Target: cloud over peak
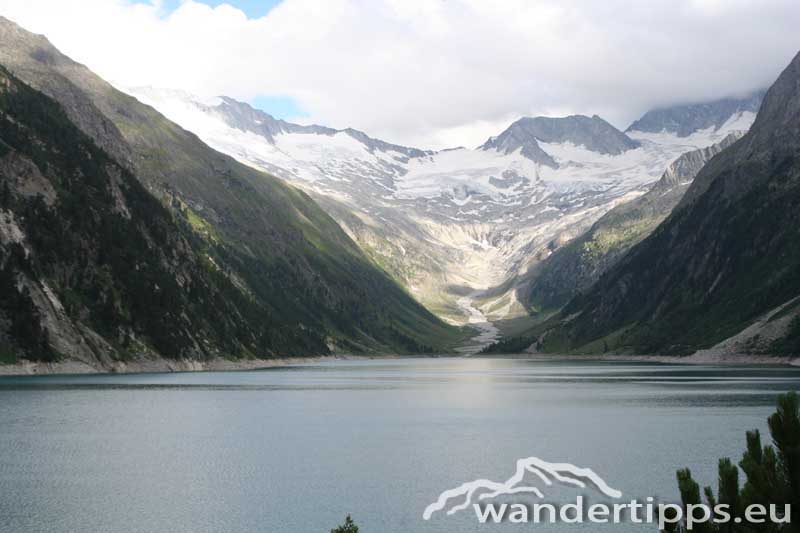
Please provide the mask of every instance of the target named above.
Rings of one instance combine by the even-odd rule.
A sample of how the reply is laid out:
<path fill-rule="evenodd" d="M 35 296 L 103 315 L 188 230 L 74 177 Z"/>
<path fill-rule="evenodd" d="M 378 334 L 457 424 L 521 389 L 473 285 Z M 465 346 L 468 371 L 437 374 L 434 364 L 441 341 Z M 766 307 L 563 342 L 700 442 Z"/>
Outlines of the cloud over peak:
<path fill-rule="evenodd" d="M 0 13 L 35 32 L 47 35 L 58 48 L 121 87 L 148 85 L 183 89 L 201 95 L 222 94 L 249 101 L 263 95 L 291 99 L 307 116 L 305 120 L 338 127 L 352 126 L 387 140 L 424 147 L 478 144 L 522 115 L 598 114 L 621 128 L 652 107 L 738 95 L 770 84 L 800 46 L 795 28 L 800 27 L 800 7 L 795 0 L 673 0 L 592 2 L 575 0 L 436 1 L 420 0 L 285 0 L 260 18 L 250 18 L 237 7 L 223 3 L 215 7 L 188 0 L 169 12 L 162 3 L 136 3 L 120 0 L 0 0 Z"/>

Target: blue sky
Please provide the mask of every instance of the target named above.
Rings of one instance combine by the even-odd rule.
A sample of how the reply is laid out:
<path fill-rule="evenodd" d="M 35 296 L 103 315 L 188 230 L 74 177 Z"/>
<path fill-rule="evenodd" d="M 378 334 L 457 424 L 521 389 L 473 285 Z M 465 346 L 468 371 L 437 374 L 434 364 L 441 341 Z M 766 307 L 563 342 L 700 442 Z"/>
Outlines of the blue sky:
<path fill-rule="evenodd" d="M 195 1 L 215 7 L 224 3 L 234 6 L 242 11 L 250 18 L 259 18 L 264 16 L 273 8 L 281 2 L 281 0 L 195 0 Z M 180 5 L 181 0 L 164 0 L 164 5 L 168 12 L 175 9 Z M 142 0 L 141 3 L 152 3 L 147 0 Z"/>
<path fill-rule="evenodd" d="M 260 109 L 279 119 L 289 120 L 307 117 L 308 113 L 300 107 L 294 99 L 285 95 L 260 95 L 248 102 L 254 107 Z"/>

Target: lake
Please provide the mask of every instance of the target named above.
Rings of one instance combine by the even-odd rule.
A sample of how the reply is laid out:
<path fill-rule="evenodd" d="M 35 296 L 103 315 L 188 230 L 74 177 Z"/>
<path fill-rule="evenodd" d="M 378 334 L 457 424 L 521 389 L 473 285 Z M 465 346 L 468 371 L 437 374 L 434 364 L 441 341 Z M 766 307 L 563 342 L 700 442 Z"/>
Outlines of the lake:
<path fill-rule="evenodd" d="M 745 430 L 757 428 L 764 432 L 778 392 L 800 389 L 800 370 L 783 367 L 724 367 L 608 362 L 555 362 L 483 358 L 341 361 L 246 372 L 0 377 L 0 531 L 37 531 L 166 531 L 327 532 L 351 513 L 363 533 L 505 531 L 653 531 L 652 525 L 480 525 L 471 508 L 449 517 L 439 512 L 425 522 L 421 513 L 443 491 L 480 477 L 503 481 L 514 473 L 516 459 L 532 456 L 591 468 L 629 499 L 656 496 L 664 501 L 676 499 L 675 469 L 689 466 L 701 484 L 716 483 L 716 462 L 721 456 L 742 457 Z"/>

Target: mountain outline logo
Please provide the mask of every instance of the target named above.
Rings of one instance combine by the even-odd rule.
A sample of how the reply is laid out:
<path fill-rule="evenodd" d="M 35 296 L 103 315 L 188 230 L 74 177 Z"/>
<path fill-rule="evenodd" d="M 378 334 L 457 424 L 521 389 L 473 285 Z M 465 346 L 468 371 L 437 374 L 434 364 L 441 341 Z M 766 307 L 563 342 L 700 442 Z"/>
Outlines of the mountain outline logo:
<path fill-rule="evenodd" d="M 531 473 L 539 479 L 544 486 L 551 486 L 556 482 L 584 489 L 589 484 L 609 498 L 618 499 L 622 497 L 622 492 L 610 486 L 597 474 L 592 469 L 579 467 L 570 463 L 552 463 L 532 456 L 517 460 L 515 474 L 502 483 L 486 479 L 479 479 L 465 483 L 441 493 L 435 501 L 426 507 L 423 513 L 423 519 L 427 521 L 437 512 L 445 510 L 451 501 L 463 497 L 461 502 L 453 505 L 445 511 L 448 516 L 468 508 L 475 500 L 480 501 L 496 498 L 500 496 L 520 494 L 532 494 L 541 499 L 545 497 L 540 487 L 522 483 L 526 474 Z"/>

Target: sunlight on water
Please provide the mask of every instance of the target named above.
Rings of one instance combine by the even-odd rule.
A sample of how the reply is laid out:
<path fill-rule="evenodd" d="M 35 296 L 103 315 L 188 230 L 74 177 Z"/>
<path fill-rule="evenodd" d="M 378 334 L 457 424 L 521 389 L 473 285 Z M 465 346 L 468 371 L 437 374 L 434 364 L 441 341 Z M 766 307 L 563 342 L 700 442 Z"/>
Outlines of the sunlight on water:
<path fill-rule="evenodd" d="M 627 496 L 675 498 L 674 470 L 689 465 L 701 483 L 714 483 L 719 456 L 740 457 L 747 428 L 764 430 L 777 393 L 800 388 L 800 372 L 792 368 L 687 366 L 594 362 L 550 362 L 504 359 L 414 359 L 335 362 L 249 372 L 24 377 L 0 377 L 0 531 L 242 531 L 327 532 L 350 512 L 365 532 L 453 532 L 520 529 L 534 526 L 480 526 L 471 510 L 423 521 L 422 512 L 444 490 L 481 477 L 498 480 L 512 475 L 516 459 L 532 456 L 590 467 Z M 535 526 L 540 531 L 653 531 L 648 526 L 562 526 Z"/>

